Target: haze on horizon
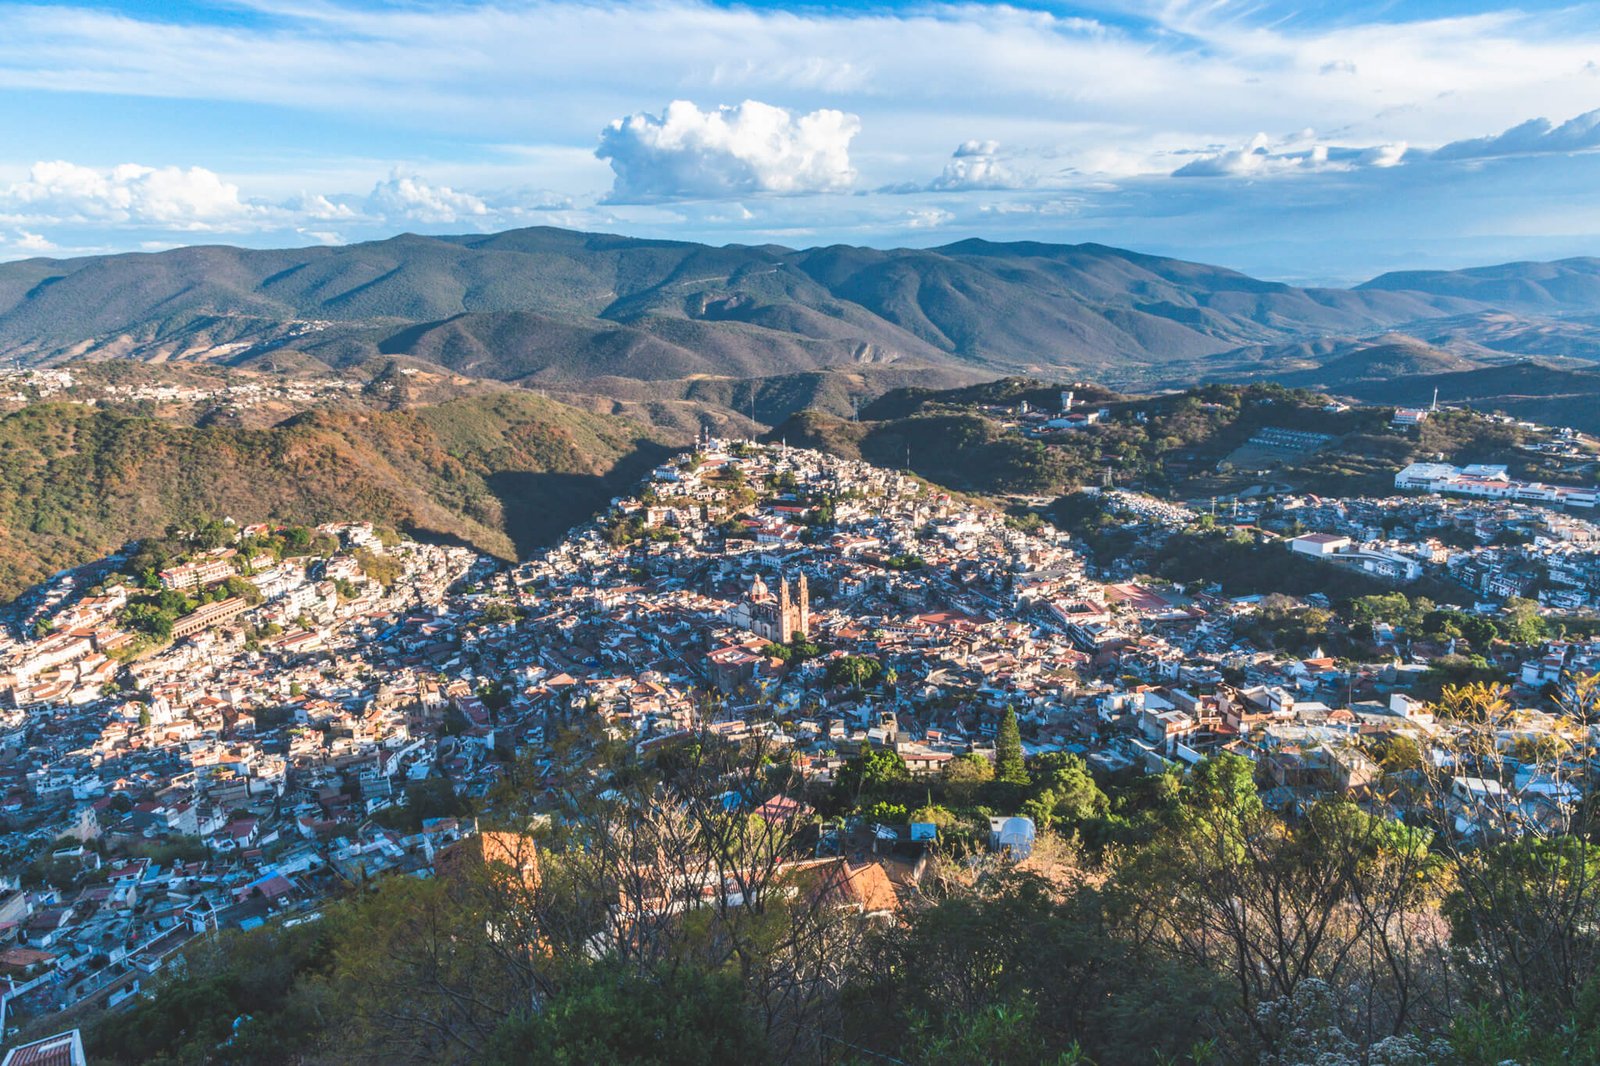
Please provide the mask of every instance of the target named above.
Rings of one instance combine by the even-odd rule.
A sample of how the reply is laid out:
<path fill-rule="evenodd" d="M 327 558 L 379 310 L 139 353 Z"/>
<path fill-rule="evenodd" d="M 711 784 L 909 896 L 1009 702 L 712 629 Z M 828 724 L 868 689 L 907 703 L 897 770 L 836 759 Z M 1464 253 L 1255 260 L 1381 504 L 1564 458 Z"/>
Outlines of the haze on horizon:
<path fill-rule="evenodd" d="M 1388 270 L 1600 253 L 1600 3 L 1183 3 L 705 3 L 686 0 L 413 4 L 368 0 L 185 0 L 157 5 L 87 1 L 0 7 L 0 259 L 224 243 L 258 247 L 359 241 L 401 232 L 456 233 L 545 225 L 708 242 L 930 246 L 962 239 L 1092 241 L 1211 262 L 1290 281 L 1351 282 Z"/>

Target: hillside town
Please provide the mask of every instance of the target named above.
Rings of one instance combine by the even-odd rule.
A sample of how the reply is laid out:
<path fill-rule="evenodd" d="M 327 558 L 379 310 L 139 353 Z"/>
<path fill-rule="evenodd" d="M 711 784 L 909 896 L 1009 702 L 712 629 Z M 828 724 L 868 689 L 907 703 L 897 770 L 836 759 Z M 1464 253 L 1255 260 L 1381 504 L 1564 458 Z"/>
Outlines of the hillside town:
<path fill-rule="evenodd" d="M 1255 763 L 1271 806 L 1288 812 L 1322 795 L 1348 796 L 1402 818 L 1401 799 L 1375 791 L 1381 757 L 1401 738 L 1428 759 L 1450 760 L 1465 727 L 1431 712 L 1439 664 L 1472 660 L 1512 681 L 1519 723 L 1489 739 L 1516 759 L 1496 809 L 1547 820 L 1571 803 L 1557 747 L 1537 745 L 1576 728 L 1547 698 L 1570 677 L 1600 670 L 1600 636 L 1560 636 L 1547 625 L 1521 639 L 1491 641 L 1463 621 L 1580 611 L 1600 592 L 1600 531 L 1586 519 L 1512 498 L 1462 502 L 1431 495 L 1238 501 L 1219 515 L 1117 489 L 1098 494 L 1119 529 L 1150 546 L 1193 526 L 1228 527 L 1265 557 L 1347 569 L 1398 593 L 1420 580 L 1464 592 L 1452 629 L 1433 636 L 1396 618 L 1367 617 L 1341 653 L 1292 654 L 1260 634 L 1263 611 L 1326 609 L 1322 593 L 1227 596 L 1217 582 L 1160 580 L 1129 558 L 1099 557 L 1064 531 L 958 497 L 902 473 L 802 449 L 704 438 L 541 556 L 510 568 L 463 548 L 420 543 L 359 523 L 306 529 L 214 522 L 157 570 L 66 575 L 31 599 L 32 612 L 0 646 L 0 847 L 7 857 L 0 911 L 0 1009 L 13 1020 L 125 1003 L 189 943 L 216 930 L 315 920 L 331 895 L 391 875 L 426 876 L 465 839 L 513 766 L 549 773 L 558 734 L 646 747 L 703 731 L 784 751 L 809 784 L 824 791 L 861 751 L 893 752 L 912 779 L 942 780 L 976 754 L 993 763 L 1005 720 L 1015 718 L 1026 756 L 1074 756 L 1099 778 L 1159 773 L 1229 751 Z M 875 844 L 859 868 L 938 845 L 939 829 L 881 809 L 847 816 L 840 832 L 866 818 Z M 1022 810 L 997 812 L 990 846 L 1020 858 L 1043 827 Z M 1458 833 L 1484 833 L 1473 789 L 1503 788 L 1463 766 Z M 883 877 L 874 904 L 892 913 L 912 884 Z"/>

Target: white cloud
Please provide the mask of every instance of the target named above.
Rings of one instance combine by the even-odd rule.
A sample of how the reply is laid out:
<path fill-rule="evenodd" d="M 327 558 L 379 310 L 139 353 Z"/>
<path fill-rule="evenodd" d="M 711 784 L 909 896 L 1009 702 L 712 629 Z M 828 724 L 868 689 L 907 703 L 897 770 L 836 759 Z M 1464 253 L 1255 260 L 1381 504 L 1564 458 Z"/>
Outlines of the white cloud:
<path fill-rule="evenodd" d="M 1600 164 L 1580 126 L 1519 125 L 1531 115 L 1569 116 L 1596 106 L 1600 2 L 1432 18 L 1368 6 L 1280 18 L 1281 5 L 1187 2 L 1090 5 L 1123 13 L 1106 24 L 1058 16 L 1059 5 L 946 2 L 858 5 L 723 4 L 704 0 L 553 0 L 374 6 L 357 0 L 244 0 L 271 18 L 221 21 L 33 1 L 0 6 L 0 87 L 54 94 L 49 106 L 15 113 L 10 144 L 39 146 L 0 162 L 0 247 L 21 227 L 75 251 L 133 247 L 144 237 L 185 244 L 205 226 L 256 244 L 379 237 L 399 228 L 494 228 L 538 222 L 679 238 L 899 242 L 944 234 L 905 229 L 925 202 L 957 215 L 946 227 L 1149 246 L 1250 267 L 1270 228 L 1291 225 L 1320 264 L 1329 245 L 1363 240 L 1387 266 L 1470 225 L 1487 242 L 1502 232 L 1546 232 L 1574 241 L 1594 231 L 1590 222 L 1545 222 L 1596 202 Z M 200 161 L 242 188 L 210 207 L 35 182 L 26 165 L 38 158 L 134 159 L 147 122 L 178 159 Z M 607 133 L 616 155 L 595 158 L 595 134 L 614 119 L 680 97 L 707 105 L 764 100 L 789 123 L 771 146 L 732 118 L 767 105 L 628 118 Z M 791 155 L 801 117 L 827 106 L 852 126 L 833 135 L 838 166 L 808 167 Z M 424 179 L 376 201 L 369 190 L 425 144 Z M 292 119 L 305 133 L 274 156 L 251 120 L 265 113 Z M 1429 149 L 1447 143 L 1446 159 L 1510 152 L 1520 157 L 1497 167 L 1429 166 Z M 775 196 L 819 189 L 890 188 L 904 196 Z M 1367 210 L 1384 218 L 1357 235 L 1344 219 Z M 1503 197 L 1491 171 L 1518 174 L 1520 187 Z M 226 121 L 194 125 L 189 100 Z M 22 205 L 11 183 L 50 187 Z M 1494 187 L 1493 212 L 1465 194 Z M 949 149 L 976 130 L 995 143 Z M 1223 180 L 1169 181 L 1174 169 Z M 1316 136 L 1278 136 L 1311 125 Z M 1377 206 L 1352 203 L 1353 188 Z"/>
<path fill-rule="evenodd" d="M 159 225 L 181 230 L 203 230 L 237 227 L 259 209 L 241 200 L 238 186 L 221 179 L 216 173 L 201 167 L 151 167 L 130 163 L 107 168 L 95 168 L 62 161 L 42 161 L 33 165 L 26 180 L 12 184 L 0 194 L 0 211 L 22 220 L 129 223 L 137 225 Z"/>
<path fill-rule="evenodd" d="M 1376 146 L 1363 150 L 1357 158 L 1359 165 L 1381 168 L 1396 166 L 1402 162 L 1408 151 L 1406 141 Z"/>
<path fill-rule="evenodd" d="M 857 116 L 825 108 L 798 117 L 784 109 L 753 100 L 704 112 L 688 100 L 672 102 L 660 116 L 640 112 L 612 122 L 602 133 L 596 155 L 610 163 L 615 177 L 607 202 L 620 203 L 768 194 L 799 194 L 844 190 L 856 180 L 849 156 L 849 143 L 861 128 Z"/>
<path fill-rule="evenodd" d="M 458 191 L 444 185 L 434 186 L 418 177 L 397 172 L 388 179 L 377 183 L 367 199 L 367 209 L 382 218 L 433 223 L 449 223 L 475 218 L 480 220 L 491 213 L 484 199 L 474 194 Z"/>
<path fill-rule="evenodd" d="M 1201 155 L 1172 172 L 1174 177 L 1254 177 L 1283 174 L 1350 170 L 1362 167 L 1383 169 L 1399 165 L 1406 155 L 1407 145 L 1403 142 L 1366 146 L 1332 145 L 1318 141 L 1314 130 L 1308 128 L 1277 142 L 1264 133 L 1258 133 L 1245 146 Z"/>
<path fill-rule="evenodd" d="M 1558 126 L 1545 117 L 1531 119 L 1496 135 L 1452 142 L 1444 145 L 1432 153 L 1433 158 L 1443 160 L 1476 159 L 1516 155 L 1582 151 L 1600 148 L 1600 108 L 1579 115 Z"/>
<path fill-rule="evenodd" d="M 285 209 L 306 220 L 327 221 L 354 220 L 360 216 L 348 203 L 336 202 L 321 194 L 313 194 L 302 191 L 299 195 L 283 205 Z"/>
<path fill-rule="evenodd" d="M 43 235 L 25 230 L 19 230 L 14 240 L 10 242 L 12 248 L 21 251 L 40 254 L 55 250 L 57 246 Z"/>
<path fill-rule="evenodd" d="M 930 207 L 908 211 L 902 224 L 905 228 L 914 229 L 926 229 L 939 227 L 947 224 L 955 219 L 956 215 L 950 210 L 934 207 Z"/>
<path fill-rule="evenodd" d="M 984 141 L 968 140 L 958 148 L 939 176 L 929 184 L 929 190 L 936 191 L 994 190 L 1018 188 L 1026 183 L 999 157 L 999 143 L 992 140 Z"/>
<path fill-rule="evenodd" d="M 1269 148 L 1271 141 L 1265 133 L 1257 133 L 1246 145 L 1202 156 L 1178 168 L 1172 175 L 1178 177 L 1230 177 L 1254 175 L 1272 169 L 1283 169 L 1299 165 L 1298 161 L 1273 155 Z"/>

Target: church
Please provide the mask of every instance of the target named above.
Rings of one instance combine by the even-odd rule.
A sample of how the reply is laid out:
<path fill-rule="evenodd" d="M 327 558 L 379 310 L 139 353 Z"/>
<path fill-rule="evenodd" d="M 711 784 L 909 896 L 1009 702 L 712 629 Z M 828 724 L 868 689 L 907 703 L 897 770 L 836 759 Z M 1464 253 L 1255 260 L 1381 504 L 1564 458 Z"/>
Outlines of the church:
<path fill-rule="evenodd" d="M 796 637 L 807 635 L 810 625 L 809 591 L 806 577 L 803 573 L 798 577 L 792 594 L 789 580 L 785 577 L 780 578 L 779 591 L 775 594 L 758 574 L 743 598 L 729 610 L 726 617 L 729 624 L 744 628 L 771 642 L 786 644 Z"/>

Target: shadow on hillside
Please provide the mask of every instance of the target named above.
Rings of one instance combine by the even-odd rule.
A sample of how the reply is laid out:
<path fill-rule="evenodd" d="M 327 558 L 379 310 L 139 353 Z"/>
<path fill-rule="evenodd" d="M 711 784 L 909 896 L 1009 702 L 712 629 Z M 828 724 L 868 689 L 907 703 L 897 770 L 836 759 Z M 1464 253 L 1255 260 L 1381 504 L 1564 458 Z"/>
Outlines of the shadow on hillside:
<path fill-rule="evenodd" d="M 519 558 L 524 559 L 558 541 L 572 527 L 589 520 L 606 508 L 613 497 L 626 493 L 645 474 L 676 450 L 654 443 L 641 445 L 618 461 L 604 476 L 561 473 L 502 471 L 486 477 L 487 484 L 501 502 L 507 535 L 511 538 Z"/>

